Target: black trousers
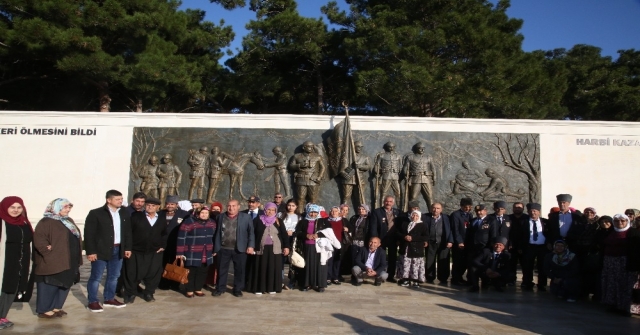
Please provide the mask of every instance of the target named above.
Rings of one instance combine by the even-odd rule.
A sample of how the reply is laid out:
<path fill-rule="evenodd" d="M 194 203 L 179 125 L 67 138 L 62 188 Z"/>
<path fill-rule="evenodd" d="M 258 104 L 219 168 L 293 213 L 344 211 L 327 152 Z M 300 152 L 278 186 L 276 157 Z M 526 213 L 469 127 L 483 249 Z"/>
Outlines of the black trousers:
<path fill-rule="evenodd" d="M 467 256 L 467 252 L 465 248 L 460 248 L 455 242 L 451 250 L 452 256 L 452 268 L 451 273 L 453 281 L 458 281 L 462 280 L 464 275 L 467 270 L 467 263 L 468 265 Z"/>
<path fill-rule="evenodd" d="M 480 269 L 473 267 L 469 271 L 468 275 L 470 283 L 475 287 L 479 287 L 479 280 L 482 279 L 483 286 L 488 285 L 492 285 L 496 287 L 501 287 L 505 286 L 508 281 L 510 277 L 509 271 L 508 269 L 496 271 L 501 275 L 500 277 L 491 279 L 486 274 L 486 269 Z"/>
<path fill-rule="evenodd" d="M 537 245 L 529 244 L 523 253 L 522 263 L 523 281 L 522 285 L 531 287 L 534 285 L 533 278 L 534 266 L 538 273 L 538 281 L 537 283 L 538 287 L 547 287 L 547 275 L 544 269 L 544 259 L 547 253 L 549 252 L 546 245 Z"/>
<path fill-rule="evenodd" d="M 340 273 L 341 263 L 341 250 L 335 250 L 335 251 L 332 257 L 327 260 L 327 280 L 339 280 L 341 277 Z"/>
<path fill-rule="evenodd" d="M 450 249 L 439 243 L 431 241 L 425 249 L 426 256 L 425 273 L 426 280 L 433 281 L 436 277 L 439 281 L 444 282 L 448 280 L 450 273 L 450 268 L 449 255 Z"/>
<path fill-rule="evenodd" d="M 122 275 L 125 292 L 126 295 L 132 296 L 137 294 L 138 284 L 143 281 L 145 288 L 142 294 L 154 294 L 160 282 L 163 270 L 163 252 L 157 253 L 153 252 L 149 253 L 133 252 L 130 258 L 124 260 L 124 275 Z"/>
<path fill-rule="evenodd" d="M 396 273 L 396 269 L 398 256 L 398 247 L 396 242 L 394 240 L 393 245 L 391 245 L 386 247 L 385 249 L 387 253 L 387 258 L 388 262 L 387 273 L 388 273 L 390 278 L 394 278 Z"/>
<path fill-rule="evenodd" d="M 234 293 L 241 292 L 245 286 L 245 276 L 247 256 L 246 252 L 239 252 L 235 250 L 227 249 L 221 249 L 218 253 L 219 261 L 217 291 L 223 293 L 227 290 L 226 289 L 230 263 L 233 262 L 234 266 L 234 284 L 233 291 Z"/>
<path fill-rule="evenodd" d="M 517 276 L 517 266 L 519 262 L 522 268 L 524 268 L 523 264 L 524 254 L 525 253 L 521 254 L 515 248 L 511 250 L 509 250 L 509 251 L 511 255 L 510 264 L 510 277 L 514 283 L 515 283 Z"/>
<path fill-rule="evenodd" d="M 185 285 L 186 292 L 190 292 L 201 291 L 204 285 L 208 272 L 208 266 L 205 262 L 200 266 L 191 266 L 187 267 L 189 270 L 188 281 Z"/>

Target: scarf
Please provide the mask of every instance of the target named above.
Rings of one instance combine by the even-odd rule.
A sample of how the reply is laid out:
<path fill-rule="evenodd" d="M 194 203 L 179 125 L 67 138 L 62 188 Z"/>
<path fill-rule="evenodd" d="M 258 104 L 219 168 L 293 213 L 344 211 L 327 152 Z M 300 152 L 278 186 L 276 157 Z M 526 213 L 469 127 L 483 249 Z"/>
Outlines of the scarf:
<path fill-rule="evenodd" d="M 264 215 L 260 215 L 260 219 L 264 224 L 266 227 L 270 226 L 274 224 L 277 218 L 275 213 L 274 211 L 274 215 L 270 216 Z M 264 206 L 265 212 L 267 209 L 274 208 L 277 210 L 277 206 L 276 204 L 272 202 L 269 202 Z"/>
<path fill-rule="evenodd" d="M 614 220 L 618 219 L 624 219 L 628 222 L 627 223 L 626 227 L 622 228 L 618 228 L 613 225 L 614 230 L 617 232 L 622 232 L 626 231 L 631 227 L 631 223 L 628 217 L 629 216 L 627 216 L 623 214 L 617 214 L 614 216 Z"/>
<path fill-rule="evenodd" d="M 566 246 L 566 245 L 563 241 L 559 241 L 554 244 L 554 246 L 559 243 L 561 243 L 565 245 L 565 251 L 561 254 L 554 253 L 552 260 L 554 263 L 560 266 L 566 266 L 575 256 L 575 254 L 570 252 L 570 251 Z"/>
<path fill-rule="evenodd" d="M 343 218 L 340 216 L 336 217 L 329 217 L 328 220 L 334 222 L 341 221 Z M 333 210 L 335 208 L 339 210 L 341 209 L 337 206 L 334 206 L 330 209 Z"/>
<path fill-rule="evenodd" d="M 320 206 L 313 204 L 309 203 L 311 204 L 307 204 L 306 209 L 306 215 L 305 219 L 309 220 L 310 221 L 314 221 L 318 218 L 311 218 L 310 215 L 311 212 L 315 212 L 319 214 L 320 212 Z"/>
<path fill-rule="evenodd" d="M 30 222 L 28 220 L 27 215 L 27 211 L 22 199 L 16 196 L 10 196 L 4 198 L 0 203 L 0 218 L 9 224 L 21 226 L 27 224 L 31 226 Z M 15 203 L 19 204 L 23 207 L 23 211 L 21 215 L 17 217 L 13 217 L 8 214 L 8 209 Z"/>
<path fill-rule="evenodd" d="M 411 217 L 413 213 L 417 213 L 419 218 L 418 219 L 417 221 L 411 221 L 408 227 L 408 232 L 410 232 L 415 226 L 417 224 L 422 222 L 420 219 L 422 214 L 420 211 L 416 210 L 415 210 L 410 213 L 410 217 Z"/>
<path fill-rule="evenodd" d="M 78 238 L 80 237 L 80 233 L 78 229 L 70 220 L 70 216 L 64 216 L 58 215 L 65 205 L 69 205 L 74 206 L 68 199 L 62 198 L 57 198 L 48 204 L 46 208 L 44 213 L 44 217 L 45 217 L 60 221 L 64 224 L 66 228 Z"/>

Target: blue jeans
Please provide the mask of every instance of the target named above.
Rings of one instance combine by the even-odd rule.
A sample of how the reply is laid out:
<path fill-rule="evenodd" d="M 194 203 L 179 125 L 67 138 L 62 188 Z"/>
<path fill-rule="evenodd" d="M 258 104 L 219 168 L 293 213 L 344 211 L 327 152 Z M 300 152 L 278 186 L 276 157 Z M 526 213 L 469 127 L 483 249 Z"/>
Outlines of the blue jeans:
<path fill-rule="evenodd" d="M 91 273 L 87 284 L 88 298 L 89 303 L 100 301 L 97 299 L 99 285 L 106 267 L 107 270 L 107 277 L 105 283 L 103 295 L 105 301 L 111 300 L 115 298 L 116 285 L 122 268 L 122 258 L 120 258 L 120 246 L 114 246 L 111 259 L 109 260 L 97 260 L 91 263 Z"/>

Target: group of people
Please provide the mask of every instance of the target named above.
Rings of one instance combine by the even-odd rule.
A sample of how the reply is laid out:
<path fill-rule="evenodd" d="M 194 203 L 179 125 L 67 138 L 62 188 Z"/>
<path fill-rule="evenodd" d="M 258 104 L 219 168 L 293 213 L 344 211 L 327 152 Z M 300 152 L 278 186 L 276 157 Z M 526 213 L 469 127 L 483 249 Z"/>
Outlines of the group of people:
<path fill-rule="evenodd" d="M 515 202 L 509 215 L 506 202 L 496 201 L 491 215 L 483 204 L 474 205 L 471 198 L 461 198 L 460 208 L 449 215 L 443 214 L 443 205 L 436 202 L 424 214 L 418 202 L 410 202 L 406 213 L 396 209 L 394 196 L 385 196 L 382 207 L 373 210 L 361 203 L 350 218 L 348 205 L 333 206 L 328 210 L 317 204 L 307 204 L 300 215 L 295 200 L 284 201 L 280 193 L 263 206 L 259 197 L 251 196 L 242 212 L 238 200 L 230 200 L 225 207 L 217 201 L 207 207 L 202 199 L 193 199 L 190 211 L 180 209 L 178 196 L 167 196 L 162 210 L 160 200 L 137 192 L 128 206 L 123 206 L 123 195 L 115 190 L 108 190 L 103 206 L 90 211 L 86 217 L 83 235 L 69 215 L 74 204 L 63 198 L 54 199 L 46 208 L 42 218 L 34 228 L 28 219 L 25 205 L 20 197 L 6 197 L 0 203 L 0 285 L 0 329 L 12 327 L 7 315 L 12 301 L 29 301 L 34 282 L 37 286 L 37 315 L 41 318 L 59 318 L 67 314 L 63 309 L 70 287 L 79 281 L 83 245 L 92 270 L 87 284 L 88 310 L 101 313 L 104 308 L 122 308 L 139 298 L 152 303 L 157 288 L 182 290 L 187 298 L 202 297 L 207 286 L 216 297 L 226 293 L 230 265 L 234 267 L 232 295 L 242 298 L 243 292 L 258 294 L 275 294 L 295 288 L 306 291 L 324 292 L 329 285 L 341 285 L 349 274 L 353 285 L 358 286 L 369 278 L 376 287 L 388 281 L 408 288 L 437 280 L 443 285 L 451 278 L 451 285 L 470 286 L 471 293 L 492 287 L 499 292 L 515 285 L 518 263 L 522 270 L 522 290 L 546 291 L 548 282 L 553 295 L 571 302 L 590 296 L 608 306 L 611 311 L 626 315 L 640 314 L 640 224 L 640 211 L 633 209 L 612 216 L 599 216 L 592 206 L 581 212 L 571 207 L 572 195 L 557 195 L 558 207 L 553 208 L 547 219 L 541 217 L 541 204 Z M 189 270 L 188 281 L 183 287 L 161 277 L 166 264 L 180 262 Z M 101 304 L 97 292 L 106 268 L 106 279 Z M 534 285 L 534 270 L 537 270 L 537 281 Z M 290 269 L 285 276 L 285 263 Z"/>

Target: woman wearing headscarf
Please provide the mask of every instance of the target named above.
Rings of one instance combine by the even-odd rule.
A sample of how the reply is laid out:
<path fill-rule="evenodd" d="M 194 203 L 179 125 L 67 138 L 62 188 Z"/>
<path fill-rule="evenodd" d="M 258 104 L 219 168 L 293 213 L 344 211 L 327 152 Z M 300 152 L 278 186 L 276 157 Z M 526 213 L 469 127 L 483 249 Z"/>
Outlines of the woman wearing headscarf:
<path fill-rule="evenodd" d="M 399 280 L 399 285 L 406 287 L 411 286 L 416 286 L 425 281 L 425 263 L 424 259 L 425 253 L 424 243 L 428 240 L 427 226 L 421 221 L 422 213 L 414 209 L 409 216 L 409 220 L 402 223 L 396 234 L 397 239 L 399 243 L 399 255 L 396 276 Z"/>
<path fill-rule="evenodd" d="M 575 254 L 570 251 L 565 241 L 559 240 L 554 243 L 553 252 L 547 255 L 545 259 L 545 270 L 548 277 L 551 281 L 550 289 L 552 294 L 556 295 L 558 298 L 567 299 L 567 302 L 575 302 L 580 291 L 579 287 L 580 283 L 580 268 Z"/>
<path fill-rule="evenodd" d="M 628 239 L 630 225 L 629 218 L 623 214 L 616 214 L 613 219 L 613 230 L 604 240 L 604 259 L 602 275 L 602 303 L 608 306 L 610 310 L 625 315 L 630 315 L 631 296 L 633 287 L 637 279 L 637 273 L 627 268 L 628 264 L 628 254 L 630 247 Z"/>
<path fill-rule="evenodd" d="M 22 300 L 24 296 L 29 296 L 29 278 L 33 233 L 32 227 L 27 217 L 27 212 L 22 199 L 15 196 L 10 196 L 3 199 L 0 203 L 0 270 L 0 319 L 0 329 L 11 327 L 14 324 L 6 318 L 10 307 L 14 300 Z"/>
<path fill-rule="evenodd" d="M 627 271 L 636 273 L 635 280 L 632 291 L 631 303 L 630 310 L 631 314 L 640 315 L 640 227 L 636 226 L 635 228 L 629 228 L 627 235 L 627 243 L 628 247 L 627 256 Z M 639 217 L 636 215 L 636 222 Z"/>
<path fill-rule="evenodd" d="M 194 295 L 202 298 L 205 294 L 202 291 L 209 267 L 213 262 L 213 240 L 216 223 L 210 216 L 210 209 L 205 206 L 194 211 L 193 215 L 183 221 L 179 228 L 177 240 L 176 259 L 183 258 L 185 263 L 185 267 L 189 268 L 188 281 L 185 285 L 186 291 L 186 297 L 191 299 Z"/>
<path fill-rule="evenodd" d="M 253 220 L 255 239 L 256 243 L 255 254 L 248 257 L 247 291 L 259 295 L 263 293 L 275 294 L 282 292 L 282 255 L 287 256 L 289 252 L 289 239 L 284 225 L 281 220 L 277 218 L 276 214 L 278 206 L 272 202 L 268 202 L 264 207 L 265 214 L 257 217 Z"/>
<path fill-rule="evenodd" d="M 36 251 L 34 257 L 35 268 L 34 272 L 37 285 L 37 299 L 36 312 L 40 318 L 54 318 L 68 314 L 62 309 L 72 285 L 79 281 L 79 269 L 82 264 L 82 249 L 81 232 L 69 215 L 73 205 L 69 200 L 62 198 L 57 198 L 46 206 L 43 218 L 37 224 L 34 235 L 33 242 Z"/>
<path fill-rule="evenodd" d="M 320 207 L 314 204 L 308 204 L 305 219 L 300 220 L 296 227 L 295 233 L 297 241 L 296 245 L 299 249 L 305 261 L 305 267 L 299 271 L 297 277 L 298 281 L 298 285 L 302 291 L 307 291 L 313 288 L 319 292 L 324 292 L 327 285 L 327 265 L 322 265 L 320 259 L 320 254 L 316 249 L 316 240 L 325 236 L 320 231 L 332 227 L 325 221 L 319 219 Z"/>
<path fill-rule="evenodd" d="M 630 208 L 625 210 L 625 215 L 629 218 L 630 222 L 632 228 L 637 228 L 636 225 L 636 218 L 640 217 L 640 210 L 632 208 Z"/>
<path fill-rule="evenodd" d="M 349 239 L 344 237 L 349 230 L 349 222 L 341 216 L 340 206 L 333 206 L 330 210 L 328 218 L 324 219 L 331 227 L 336 238 L 341 242 L 342 246 L 341 251 L 335 251 L 327 261 L 328 272 L 327 281 L 327 285 L 335 284 L 336 285 L 340 285 L 343 280 L 340 273 L 342 256 L 343 256 L 343 250 L 346 250 Z"/>
<path fill-rule="evenodd" d="M 356 208 L 356 213 L 349 221 L 348 232 L 351 238 L 352 243 L 350 250 L 350 269 L 355 263 L 355 261 L 358 250 L 368 244 L 370 228 L 370 220 L 369 216 L 370 210 L 369 206 L 365 204 L 361 204 Z"/>

